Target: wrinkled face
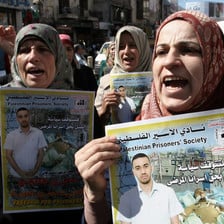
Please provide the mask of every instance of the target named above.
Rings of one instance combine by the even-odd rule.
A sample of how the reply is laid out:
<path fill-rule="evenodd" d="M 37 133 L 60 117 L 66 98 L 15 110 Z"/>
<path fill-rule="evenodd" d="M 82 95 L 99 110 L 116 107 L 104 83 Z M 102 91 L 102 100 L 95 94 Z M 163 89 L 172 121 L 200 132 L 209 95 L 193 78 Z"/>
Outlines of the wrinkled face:
<path fill-rule="evenodd" d="M 29 111 L 25 110 L 21 110 L 19 111 L 18 111 L 16 115 L 17 121 L 20 125 L 22 129 L 23 128 L 29 127 L 30 123 L 30 116 Z"/>
<path fill-rule="evenodd" d="M 180 112 L 188 110 L 193 107 L 192 103 L 197 97 L 203 85 L 203 67 L 201 49 L 192 25 L 185 21 L 179 20 L 174 20 L 163 27 L 159 35 L 158 41 L 155 48 L 156 57 L 154 61 L 152 70 L 153 70 L 154 79 L 156 90 L 159 100 L 159 104 L 161 104 L 170 111 L 175 112 Z"/>
<path fill-rule="evenodd" d="M 29 39 L 24 41 L 21 45 L 18 50 L 18 53 L 16 58 L 16 62 L 18 66 L 18 71 L 21 78 L 25 85 L 31 88 L 47 88 L 53 81 L 55 77 L 56 73 L 55 57 L 54 56 L 50 50 L 46 45 L 46 44 L 39 40 L 35 39 Z"/>
<path fill-rule="evenodd" d="M 122 66 L 125 71 L 130 72 L 134 71 L 137 67 L 139 63 L 139 61 L 140 55 L 135 42 L 131 35 L 127 32 L 123 32 L 125 33 L 122 33 L 120 38 L 119 53 L 119 57 L 121 61 Z"/>
<path fill-rule="evenodd" d="M 150 182 L 151 181 L 152 167 L 150 163 L 148 158 L 146 157 L 142 157 L 138 158 L 137 157 L 134 161 L 133 159 L 132 169 L 134 176 L 138 179 L 139 183 L 144 184 L 146 184 Z"/>
<path fill-rule="evenodd" d="M 74 49 L 71 45 L 67 43 L 63 43 L 63 45 L 66 51 L 66 55 L 69 62 L 72 62 L 74 58 Z"/>

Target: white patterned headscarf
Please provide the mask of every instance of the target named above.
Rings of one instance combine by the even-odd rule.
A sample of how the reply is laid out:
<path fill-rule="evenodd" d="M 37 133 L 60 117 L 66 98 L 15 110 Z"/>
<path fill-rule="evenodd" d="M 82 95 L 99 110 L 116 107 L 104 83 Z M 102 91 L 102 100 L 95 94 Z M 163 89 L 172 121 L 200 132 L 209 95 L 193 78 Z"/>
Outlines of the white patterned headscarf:
<path fill-rule="evenodd" d="M 140 55 L 139 62 L 139 64 L 133 72 L 137 72 L 148 71 L 150 70 L 151 61 L 151 57 L 149 41 L 146 34 L 143 30 L 139 28 L 134 26 L 127 25 L 122 27 L 118 30 L 118 31 L 115 38 L 115 54 L 114 65 L 111 71 L 111 73 L 116 73 L 127 72 L 123 69 L 122 65 L 121 60 L 119 56 L 119 48 L 121 35 L 123 32 L 127 32 L 131 35 L 135 42 Z"/>

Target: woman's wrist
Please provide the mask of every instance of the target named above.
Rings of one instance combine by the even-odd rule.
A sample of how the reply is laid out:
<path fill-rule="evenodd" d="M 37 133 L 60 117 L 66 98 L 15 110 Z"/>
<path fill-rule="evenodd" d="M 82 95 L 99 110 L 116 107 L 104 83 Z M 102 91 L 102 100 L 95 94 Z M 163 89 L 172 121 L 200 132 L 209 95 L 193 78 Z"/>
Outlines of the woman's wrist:
<path fill-rule="evenodd" d="M 88 186 L 84 185 L 84 194 L 86 199 L 91 203 L 95 203 L 100 201 L 104 199 L 104 192 L 100 192 L 92 191 Z"/>

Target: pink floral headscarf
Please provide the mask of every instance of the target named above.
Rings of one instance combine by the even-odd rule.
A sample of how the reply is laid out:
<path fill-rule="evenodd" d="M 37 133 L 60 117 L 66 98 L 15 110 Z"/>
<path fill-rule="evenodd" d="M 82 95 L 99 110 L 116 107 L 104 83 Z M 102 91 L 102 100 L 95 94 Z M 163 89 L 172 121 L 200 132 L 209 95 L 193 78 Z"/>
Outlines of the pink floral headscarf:
<path fill-rule="evenodd" d="M 177 19 L 181 19 L 186 21 L 190 23 L 193 27 L 195 31 L 197 37 L 202 50 L 202 59 L 204 67 L 203 85 L 198 95 L 198 97 L 192 105 L 192 108 L 188 111 L 181 112 L 183 113 L 200 111 L 219 108 L 224 107 L 224 45 L 224 39 L 223 34 L 221 30 L 216 21 L 211 18 L 200 12 L 194 11 L 179 11 L 174 13 L 165 19 L 160 26 L 157 31 L 155 42 L 155 46 L 156 46 L 161 29 L 168 23 L 172 21 Z M 164 116 L 172 115 L 173 114 L 165 109 L 167 108 L 160 108 L 158 104 L 157 97 L 154 84 L 152 84 L 152 88 L 151 93 L 147 95 L 143 103 L 141 112 L 137 119 L 145 119 Z M 155 58 L 155 50 L 152 59 L 152 64 Z"/>

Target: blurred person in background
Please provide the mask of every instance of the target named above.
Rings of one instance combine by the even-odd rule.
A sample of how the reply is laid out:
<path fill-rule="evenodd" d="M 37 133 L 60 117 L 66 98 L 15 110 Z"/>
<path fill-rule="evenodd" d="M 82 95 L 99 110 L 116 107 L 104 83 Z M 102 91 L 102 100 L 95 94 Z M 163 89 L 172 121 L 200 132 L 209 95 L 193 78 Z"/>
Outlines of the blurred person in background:
<path fill-rule="evenodd" d="M 59 36 L 61 40 L 66 51 L 66 54 L 69 61 L 70 62 L 73 69 L 73 75 L 74 85 L 76 89 L 91 91 L 97 92 L 96 91 L 98 87 L 96 79 L 92 69 L 89 67 L 83 64 L 79 64 L 75 56 L 74 49 L 73 45 L 74 46 L 73 42 L 71 38 L 68 34 L 59 34 Z"/>
<path fill-rule="evenodd" d="M 86 61 L 85 54 L 85 49 L 83 45 L 79 44 L 75 44 L 74 46 L 74 50 L 76 59 L 80 65 L 83 65 L 88 66 L 87 59 Z"/>
<path fill-rule="evenodd" d="M 110 73 L 111 69 L 113 68 L 115 55 L 115 43 L 116 42 L 112 41 L 107 49 L 106 56 L 106 60 L 102 60 L 101 62 L 99 74 L 99 79 L 104 75 Z"/>

